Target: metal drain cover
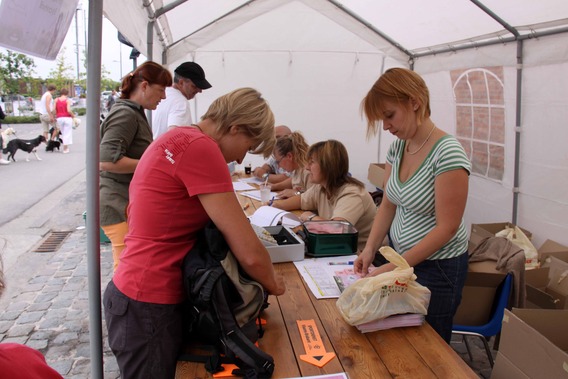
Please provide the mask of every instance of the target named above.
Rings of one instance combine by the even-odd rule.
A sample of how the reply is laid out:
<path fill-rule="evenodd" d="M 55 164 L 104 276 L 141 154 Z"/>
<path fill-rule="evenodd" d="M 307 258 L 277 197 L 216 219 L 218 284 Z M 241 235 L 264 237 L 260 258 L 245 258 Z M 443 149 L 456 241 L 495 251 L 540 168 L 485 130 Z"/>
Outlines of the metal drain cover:
<path fill-rule="evenodd" d="M 72 232 L 68 231 L 51 231 L 47 235 L 42 242 L 34 251 L 35 252 L 45 253 L 48 252 L 53 252 L 57 251 L 68 236 Z"/>

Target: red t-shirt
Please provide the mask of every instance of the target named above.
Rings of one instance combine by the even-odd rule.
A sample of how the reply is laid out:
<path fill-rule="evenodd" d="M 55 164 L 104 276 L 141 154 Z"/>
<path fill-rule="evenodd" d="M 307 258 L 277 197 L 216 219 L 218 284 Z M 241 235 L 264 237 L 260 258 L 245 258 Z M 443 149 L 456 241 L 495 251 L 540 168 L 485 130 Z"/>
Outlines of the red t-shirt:
<path fill-rule="evenodd" d="M 216 142 L 211 138 L 196 129 L 180 127 L 164 134 L 148 147 L 137 166 L 129 191 L 128 221 L 129 231 L 125 239 L 126 248 L 122 252 L 119 265 L 112 280 L 119 290 L 132 299 L 144 302 L 163 304 L 177 304 L 184 300 L 181 266 L 184 257 L 193 246 L 196 239 L 196 232 L 202 229 L 210 219 L 196 195 L 207 193 L 234 192 L 232 180 L 225 160 Z"/>
<path fill-rule="evenodd" d="M 61 375 L 47 364 L 43 355 L 38 351 L 27 346 L 14 343 L 2 343 L 0 346 L 0 375 L 2 378 L 19 379 L 34 379 L 38 378 L 47 379 L 64 379 Z"/>
<path fill-rule="evenodd" d="M 67 108 L 68 103 L 67 101 L 69 100 L 63 100 L 58 98 L 55 103 L 56 115 L 57 118 L 64 117 L 72 117 Z"/>

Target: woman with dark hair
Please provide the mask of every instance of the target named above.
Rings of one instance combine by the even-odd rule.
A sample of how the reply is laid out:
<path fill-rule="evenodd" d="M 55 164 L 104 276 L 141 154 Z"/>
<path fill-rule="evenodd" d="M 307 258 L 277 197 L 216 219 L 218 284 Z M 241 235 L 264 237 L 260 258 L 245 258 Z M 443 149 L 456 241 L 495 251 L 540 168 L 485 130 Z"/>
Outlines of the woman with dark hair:
<path fill-rule="evenodd" d="M 172 76 L 166 68 L 152 61 L 147 61 L 123 78 L 121 89 L 121 97 L 116 102 L 107 116 L 101 126 L 100 161 L 100 218 L 102 229 L 111 241 L 115 271 L 118 265 L 120 254 L 124 248 L 124 238 L 128 230 L 126 211 L 129 200 L 129 186 L 135 170 L 141 156 L 153 140 L 152 132 L 144 112 L 145 109 L 154 110 L 162 99 L 165 99 L 165 88 L 172 85 Z"/>
<path fill-rule="evenodd" d="M 73 119 L 75 115 L 71 109 L 71 101 L 68 97 L 69 90 L 63 87 L 60 91 L 60 95 L 55 101 L 55 107 L 57 122 L 58 127 L 61 133 L 61 137 L 63 144 L 63 154 L 69 153 L 69 147 L 72 143 L 72 139 Z M 54 134 L 57 134 L 57 131 L 54 131 Z"/>
<path fill-rule="evenodd" d="M 273 154 L 274 159 L 277 165 L 288 172 L 292 173 L 290 177 L 282 181 L 272 184 L 271 191 L 280 191 L 278 194 L 279 198 L 287 198 L 305 192 L 312 184 L 309 178 L 309 172 L 305 169 L 307 162 L 307 154 L 309 146 L 300 131 L 295 131 L 289 135 L 278 138 L 276 144 Z"/>
<path fill-rule="evenodd" d="M 349 160 L 347 150 L 341 142 L 334 140 L 328 140 L 313 144 L 308 151 L 307 169 L 310 174 L 310 180 L 314 185 L 305 192 L 284 200 L 274 201 L 273 206 L 286 210 L 300 209 L 305 210 L 300 216 L 301 221 L 322 220 L 340 220 L 350 222 L 358 231 L 358 248 L 362 249 L 366 243 L 376 211 L 376 206 L 371 196 L 365 188 L 363 183 L 349 175 Z"/>

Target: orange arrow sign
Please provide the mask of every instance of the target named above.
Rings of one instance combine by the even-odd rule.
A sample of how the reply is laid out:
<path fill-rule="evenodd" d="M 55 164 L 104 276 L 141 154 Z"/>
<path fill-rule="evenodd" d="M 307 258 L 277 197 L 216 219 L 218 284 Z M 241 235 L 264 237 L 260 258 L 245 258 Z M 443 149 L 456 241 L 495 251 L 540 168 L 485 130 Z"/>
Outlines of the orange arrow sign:
<path fill-rule="evenodd" d="M 331 353 L 326 352 L 318 330 L 314 320 L 297 320 L 297 323 L 306 353 L 305 355 L 300 355 L 300 359 L 321 368 L 322 367 L 335 357 L 335 353 L 331 352 Z"/>

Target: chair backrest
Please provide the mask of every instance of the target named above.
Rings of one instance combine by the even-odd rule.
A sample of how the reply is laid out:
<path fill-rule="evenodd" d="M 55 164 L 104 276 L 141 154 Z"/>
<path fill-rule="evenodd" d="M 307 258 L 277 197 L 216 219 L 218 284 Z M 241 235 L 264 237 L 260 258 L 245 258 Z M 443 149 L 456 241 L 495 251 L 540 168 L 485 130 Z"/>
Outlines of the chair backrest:
<path fill-rule="evenodd" d="M 501 328 L 504 311 L 508 304 L 512 289 L 512 274 L 508 273 L 496 294 L 496 301 L 494 307 L 493 313 L 490 319 L 486 325 L 482 326 L 483 330 L 478 333 L 488 337 L 493 336 L 500 332 Z"/>
<path fill-rule="evenodd" d="M 471 332 L 480 334 L 486 337 L 490 337 L 495 335 L 500 332 L 505 308 L 507 307 L 512 288 L 512 274 L 508 273 L 505 277 L 502 283 L 495 294 L 495 299 L 492 314 L 487 324 L 475 326 L 455 325 L 453 327 L 453 332 Z"/>

